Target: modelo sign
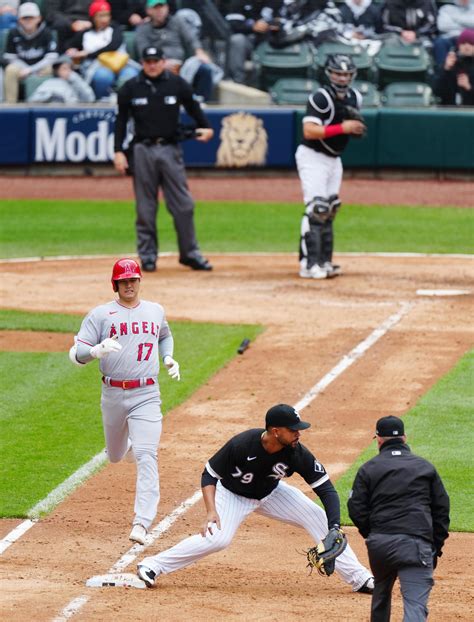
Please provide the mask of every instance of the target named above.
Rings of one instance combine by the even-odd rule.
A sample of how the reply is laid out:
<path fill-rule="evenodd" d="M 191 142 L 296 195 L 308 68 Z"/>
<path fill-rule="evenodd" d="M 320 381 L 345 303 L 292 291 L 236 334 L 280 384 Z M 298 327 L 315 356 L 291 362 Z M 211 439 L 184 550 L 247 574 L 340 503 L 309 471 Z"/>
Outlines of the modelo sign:
<path fill-rule="evenodd" d="M 34 109 L 33 114 L 34 134 L 34 148 L 33 159 L 35 163 L 60 162 L 67 162 L 78 163 L 86 161 L 95 162 L 110 162 L 114 156 L 114 135 L 115 111 L 110 109 L 87 109 L 77 110 L 51 109 L 46 110 Z"/>

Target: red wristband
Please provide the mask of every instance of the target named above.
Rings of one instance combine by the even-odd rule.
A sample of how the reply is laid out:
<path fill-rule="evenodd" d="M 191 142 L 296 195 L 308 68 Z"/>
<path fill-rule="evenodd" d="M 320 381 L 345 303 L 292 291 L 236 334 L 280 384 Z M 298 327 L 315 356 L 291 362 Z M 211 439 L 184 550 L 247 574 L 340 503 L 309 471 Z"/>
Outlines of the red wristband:
<path fill-rule="evenodd" d="M 324 138 L 328 138 L 339 135 L 344 133 L 342 124 L 335 124 L 333 125 L 325 126 L 324 130 L 325 128 Z"/>

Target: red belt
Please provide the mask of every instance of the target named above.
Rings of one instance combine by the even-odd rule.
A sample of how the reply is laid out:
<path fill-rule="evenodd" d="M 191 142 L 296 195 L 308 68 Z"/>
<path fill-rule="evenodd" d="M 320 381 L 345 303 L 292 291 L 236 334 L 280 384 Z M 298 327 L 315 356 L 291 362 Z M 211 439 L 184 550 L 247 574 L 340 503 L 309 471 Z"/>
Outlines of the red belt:
<path fill-rule="evenodd" d="M 126 390 L 137 388 L 144 386 L 155 385 L 155 378 L 146 378 L 143 383 L 141 379 L 129 380 L 117 380 L 109 379 L 107 380 L 103 375 L 102 379 L 103 383 L 109 386 L 119 388 Z"/>

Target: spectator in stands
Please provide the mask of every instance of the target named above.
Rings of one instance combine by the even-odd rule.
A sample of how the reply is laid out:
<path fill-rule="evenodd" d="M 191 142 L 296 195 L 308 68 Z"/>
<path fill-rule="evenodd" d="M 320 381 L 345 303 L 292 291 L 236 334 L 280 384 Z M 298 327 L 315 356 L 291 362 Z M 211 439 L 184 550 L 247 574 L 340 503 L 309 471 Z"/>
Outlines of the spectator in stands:
<path fill-rule="evenodd" d="M 140 57 L 146 47 L 156 47 L 162 49 L 165 55 L 167 69 L 177 74 L 182 72 L 184 61 L 191 59 L 187 66 L 188 75 L 182 75 L 192 84 L 195 94 L 202 100 L 207 101 L 211 98 L 215 84 L 222 76 L 222 71 L 212 63 L 209 55 L 205 52 L 199 39 L 196 35 L 198 28 L 196 23 L 193 28 L 181 14 L 171 15 L 168 0 L 147 0 L 147 13 L 149 17 L 149 21 L 140 25 L 136 30 L 136 47 Z M 193 11 L 199 21 L 199 15 Z M 188 79 L 192 73 L 192 80 Z"/>
<path fill-rule="evenodd" d="M 18 26 L 9 31 L 3 60 L 7 63 L 4 73 L 4 90 L 6 103 L 16 103 L 19 98 L 21 82 L 31 75 L 50 75 L 52 71 L 51 66 L 53 61 L 57 58 L 56 45 L 52 32 L 48 29 L 42 19 L 38 5 L 33 2 L 27 2 L 19 6 L 18 13 Z"/>
<path fill-rule="evenodd" d="M 437 7 L 434 0 L 386 0 L 382 8 L 382 32 L 388 35 L 392 35 L 394 39 L 404 44 L 409 44 L 420 43 L 427 47 L 431 47 L 433 38 L 436 33 L 436 27 Z"/>
<path fill-rule="evenodd" d="M 115 23 L 119 24 L 129 30 L 133 30 L 144 21 L 146 16 L 145 5 L 145 0 L 114 0 L 111 2 L 112 12 L 112 19 Z"/>
<path fill-rule="evenodd" d="M 87 82 L 90 83 L 98 100 L 109 100 L 114 86 L 120 87 L 124 82 L 138 74 L 140 69 L 139 64 L 129 58 L 125 50 L 125 44 L 123 40 L 122 27 L 111 24 L 111 5 L 105 0 L 94 0 L 89 8 L 89 15 L 93 25 L 90 29 L 77 33 L 66 53 L 76 63 L 80 63 L 82 72 Z M 104 57 L 104 53 L 108 53 L 108 58 Z"/>
<path fill-rule="evenodd" d="M 72 60 L 68 55 L 63 55 L 56 60 L 53 64 L 53 77 L 46 80 L 40 85 L 39 85 L 28 99 L 29 103 L 62 103 L 66 104 L 91 103 L 96 99 L 92 89 L 79 74 L 72 69 Z"/>
<path fill-rule="evenodd" d="M 327 41 L 343 41 L 343 30 L 344 26 L 340 10 L 332 0 L 284 0 L 278 12 L 277 22 L 279 29 L 271 32 L 269 40 L 272 46 L 279 48 L 305 40 L 311 41 L 316 47 L 320 44 Z"/>
<path fill-rule="evenodd" d="M 19 2 L 19 0 L 0 0 L 0 30 L 7 30 L 15 27 L 17 23 L 17 13 Z"/>
<path fill-rule="evenodd" d="M 345 0 L 345 3 L 340 5 L 340 9 L 343 22 L 345 25 L 345 36 L 351 39 L 356 40 L 373 39 L 381 29 L 381 6 L 370 0 Z"/>
<path fill-rule="evenodd" d="M 443 69 L 436 82 L 435 87 L 435 92 L 440 98 L 442 105 L 453 105 L 474 106 L 474 29 L 466 29 L 460 35 L 457 40 L 457 51 L 453 50 L 447 53 Z"/>
<path fill-rule="evenodd" d="M 70 40 L 77 34 L 84 31 L 92 27 L 92 23 L 89 17 L 88 11 L 91 0 L 45 0 L 44 7 L 45 15 L 47 23 L 51 28 L 57 31 L 58 43 L 58 51 L 61 53 L 71 46 Z"/>
<path fill-rule="evenodd" d="M 275 19 L 282 4 L 281 0 L 258 0 L 252 3 L 241 0 L 223 0 L 220 4 L 220 11 L 230 28 L 231 33 L 226 52 L 226 74 L 229 79 L 241 84 L 245 83 L 246 76 L 245 71 L 245 62 L 249 59 L 254 48 L 268 37 L 271 31 L 277 29 Z"/>
<path fill-rule="evenodd" d="M 433 47 L 433 53 L 435 64 L 439 67 L 443 67 L 447 55 L 450 50 L 455 48 L 457 39 L 464 29 L 474 29 L 474 0 L 454 0 L 456 4 L 443 4 L 438 12 L 437 25 L 440 36 L 435 39 Z"/>

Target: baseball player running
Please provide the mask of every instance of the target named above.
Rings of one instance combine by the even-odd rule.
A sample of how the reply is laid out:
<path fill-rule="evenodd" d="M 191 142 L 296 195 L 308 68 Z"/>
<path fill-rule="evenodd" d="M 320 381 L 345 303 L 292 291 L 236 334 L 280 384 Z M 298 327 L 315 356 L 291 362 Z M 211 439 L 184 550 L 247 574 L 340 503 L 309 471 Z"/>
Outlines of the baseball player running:
<path fill-rule="evenodd" d="M 332 264 L 332 257 L 334 244 L 333 223 L 337 212 L 341 205 L 339 194 L 343 171 L 340 155 L 347 145 L 350 135 L 361 137 L 366 129 L 361 117 L 357 112 L 362 100 L 360 93 L 349 86 L 357 73 L 351 56 L 339 54 L 328 55 L 324 71 L 329 83 L 319 89 L 308 98 L 306 114 L 303 120 L 303 139 L 295 154 L 297 167 L 302 187 L 305 209 L 301 224 L 300 249 L 300 277 L 304 278 L 323 279 L 341 274 L 340 266 Z M 360 119 L 350 118 L 353 115 Z"/>
<path fill-rule="evenodd" d="M 187 538 L 173 547 L 154 556 L 146 558 L 138 564 L 137 574 L 151 588 L 160 574 L 167 574 L 189 565 L 210 554 L 226 548 L 231 542 L 239 526 L 247 516 L 253 512 L 304 528 L 317 544 L 327 533 L 329 529 L 340 525 L 340 508 L 338 496 L 323 466 L 304 445 L 299 443 L 300 431 L 310 427 L 309 423 L 302 421 L 293 407 L 284 404 L 271 407 L 266 414 L 266 429 L 252 429 L 234 436 L 207 462 L 201 480 L 202 492 L 207 514 L 201 533 Z M 351 585 L 354 592 L 373 593 L 373 578 L 370 572 L 360 564 L 349 545 L 335 561 L 335 567 L 344 581 Z M 280 480 L 298 472 L 317 494 L 323 503 L 325 511 L 294 487 Z"/>
<path fill-rule="evenodd" d="M 118 295 L 117 299 L 94 308 L 85 318 L 69 354 L 70 360 L 80 366 L 98 358 L 103 381 L 101 403 L 102 417 L 108 458 L 113 463 L 124 459 L 135 461 L 137 470 L 134 517 L 130 540 L 144 544 L 146 535 L 156 515 L 159 499 L 159 478 L 157 460 L 157 453 L 162 427 L 161 398 L 157 379 L 159 368 L 159 354 L 173 379 L 180 379 L 179 365 L 173 358 L 174 341 L 163 308 L 160 304 L 139 299 L 141 272 L 138 263 L 131 259 L 120 259 L 113 266 L 111 282 L 113 289 Z"/>

